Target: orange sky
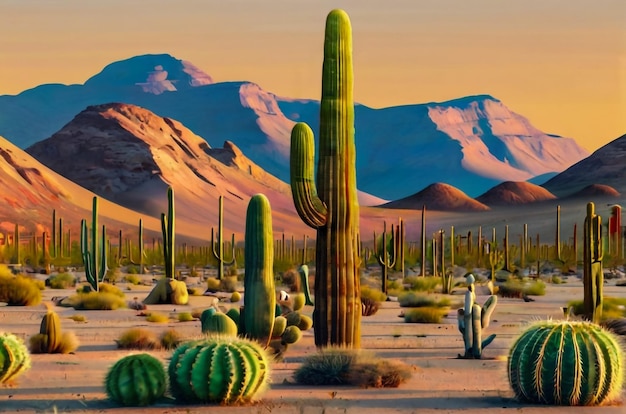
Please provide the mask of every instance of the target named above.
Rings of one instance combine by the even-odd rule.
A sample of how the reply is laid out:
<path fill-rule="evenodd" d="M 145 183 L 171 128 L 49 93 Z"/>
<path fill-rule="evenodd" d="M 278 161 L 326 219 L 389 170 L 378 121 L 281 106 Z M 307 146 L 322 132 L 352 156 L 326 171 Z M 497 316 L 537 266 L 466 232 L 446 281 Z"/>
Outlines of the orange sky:
<path fill-rule="evenodd" d="M 249 80 L 280 96 L 319 98 L 324 19 L 329 10 L 336 7 L 347 9 L 353 23 L 356 100 L 373 107 L 440 101 L 473 94 L 491 94 L 546 132 L 574 138 L 590 151 L 626 133 L 626 0 L 322 0 L 183 0 L 175 2 L 167 0 L 108 0 L 104 2 L 76 0 L 0 0 L 0 94 L 14 94 L 43 83 L 82 83 L 111 62 L 146 53 L 166 53 L 194 63 L 218 81 Z"/>

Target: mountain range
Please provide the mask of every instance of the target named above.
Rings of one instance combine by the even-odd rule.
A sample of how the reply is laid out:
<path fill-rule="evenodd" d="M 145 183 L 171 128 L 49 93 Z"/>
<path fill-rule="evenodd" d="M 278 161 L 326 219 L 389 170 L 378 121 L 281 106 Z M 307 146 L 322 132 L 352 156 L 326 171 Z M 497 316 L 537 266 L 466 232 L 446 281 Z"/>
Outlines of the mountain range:
<path fill-rule="evenodd" d="M 1 96 L 0 103 L 10 109 L 0 113 L 0 127 L 7 125 L 8 114 L 19 114 L 15 124 L 23 124 L 22 145 L 29 141 L 26 151 L 0 136 L 0 190 L 6 203 L 0 204 L 1 227 L 10 231 L 9 221 L 18 221 L 28 228 L 44 229 L 54 207 L 75 226 L 84 217 L 88 217 L 93 194 L 103 197 L 102 220 L 129 230 L 142 217 L 148 230 L 159 232 L 158 214 L 166 209 L 165 190 L 168 184 L 175 188 L 178 231 L 185 235 L 206 240 L 217 219 L 218 196 L 224 196 L 224 223 L 227 231 L 242 234 L 247 200 L 258 191 L 266 194 L 272 203 L 275 231 L 298 235 L 313 233 L 296 216 L 288 183 L 248 154 L 254 154 L 268 165 L 284 169 L 289 150 L 288 137 L 293 121 L 306 119 L 316 128 L 313 116 L 320 104 L 316 101 L 279 98 L 262 90 L 258 85 L 245 82 L 212 83 L 212 79 L 188 62 L 161 56 L 144 56 L 112 64 L 81 86 L 45 85 L 12 97 Z M 391 183 L 404 191 L 403 196 L 384 198 L 360 191 L 361 231 L 366 235 L 381 227 L 381 222 L 404 217 L 407 224 L 407 237 L 415 237 L 423 204 L 429 209 L 428 231 L 445 224 L 496 225 L 519 213 L 505 208 L 533 205 L 548 213 L 556 203 L 567 203 L 577 209 L 582 203 L 578 198 L 617 202 L 626 189 L 626 164 L 618 161 L 626 156 L 626 136 L 619 138 L 555 176 L 542 186 L 519 180 L 494 179 L 498 183 L 475 195 L 450 184 L 448 169 L 482 182 L 476 171 L 497 171 L 489 163 L 496 151 L 510 168 L 497 164 L 504 173 L 534 166 L 532 159 L 547 172 L 549 165 L 557 165 L 558 155 L 577 147 L 573 140 L 549 136 L 533 129 L 528 122 L 491 97 L 466 97 L 444 104 L 428 104 L 377 110 L 356 105 L 362 123 L 356 125 L 358 153 L 380 154 L 371 164 L 358 167 L 368 179 Z M 88 98 L 87 90 L 112 96 L 129 96 L 181 114 L 194 112 L 195 129 L 177 119 L 125 101 L 92 103 L 74 113 L 68 121 L 44 139 L 36 139 L 34 129 L 51 127 L 44 124 L 72 105 L 81 106 Z M 396 137 L 405 149 L 430 148 L 425 170 L 414 168 L 428 184 L 423 186 L 405 168 L 410 150 L 392 151 L 380 136 L 385 125 L 397 126 Z M 414 146 L 410 135 L 430 128 L 432 133 Z M 148 58 L 152 70 L 130 70 Z M 452 162 L 443 172 L 436 168 L 442 162 Z M 28 96 L 31 106 L 15 107 Z M 511 135 L 524 129 L 536 135 Z M 204 127 L 209 129 L 208 137 L 196 132 Z M 382 169 L 386 158 L 388 171 L 376 171 L 377 165 Z M 406 110 L 405 125 L 397 118 Z M 376 147 L 367 150 L 365 137 Z M 34 114 L 41 113 L 44 120 L 34 121 Z M 522 147 L 526 158 L 514 155 Z M 70 91 L 75 99 L 62 102 Z M 438 176 L 449 177 L 448 181 L 435 181 Z M 422 119 L 410 115 L 422 111 Z M 458 164 L 453 162 L 455 145 Z M 571 221 L 580 213 L 570 212 Z M 186 103 L 182 97 L 196 97 Z M 475 173 L 463 169 L 469 165 Z"/>
<path fill-rule="evenodd" d="M 112 102 L 123 102 L 147 109 L 161 116 L 179 121 L 213 147 L 219 147 L 224 141 L 232 141 L 252 161 L 279 180 L 288 181 L 290 131 L 296 121 L 306 121 L 316 132 L 318 123 L 319 101 L 279 97 L 250 82 L 214 82 L 210 76 L 189 62 L 165 54 L 139 56 L 110 64 L 82 85 L 42 85 L 13 96 L 0 96 L 0 134 L 24 149 L 54 134 L 87 107 Z M 359 104 L 355 105 L 355 123 L 357 150 L 357 185 L 363 191 L 388 200 L 393 200 L 408 196 L 435 182 L 446 183 L 476 197 L 502 181 L 525 181 L 539 176 L 547 179 L 588 156 L 588 152 L 571 139 L 543 133 L 534 127 L 524 117 L 509 110 L 501 101 L 488 95 L 478 95 L 437 103 L 430 103 L 375 109 Z"/>

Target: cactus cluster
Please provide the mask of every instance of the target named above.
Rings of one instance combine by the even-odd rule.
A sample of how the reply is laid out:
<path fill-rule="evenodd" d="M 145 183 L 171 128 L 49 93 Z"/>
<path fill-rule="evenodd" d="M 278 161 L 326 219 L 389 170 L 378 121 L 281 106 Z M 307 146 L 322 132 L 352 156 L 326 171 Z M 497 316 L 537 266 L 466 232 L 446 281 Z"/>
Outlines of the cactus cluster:
<path fill-rule="evenodd" d="M 316 346 L 338 345 L 359 348 L 361 312 L 359 267 L 360 263 L 358 242 L 359 234 L 359 208 L 356 183 L 356 148 L 354 136 L 353 70 L 352 63 L 352 31 L 349 17 L 345 11 L 336 9 L 329 13 L 326 20 L 320 111 L 319 151 L 317 171 L 317 180 L 314 180 L 314 139 L 312 129 L 304 123 L 296 123 L 291 134 L 290 179 L 295 207 L 302 220 L 317 231 L 316 242 L 316 265 L 314 326 Z"/>
<path fill-rule="evenodd" d="M 212 338 L 203 340 L 188 342 L 181 345 L 175 350 L 170 361 L 168 369 L 171 393 L 176 399 L 189 403 L 213 403 L 228 404 L 249 402 L 255 400 L 266 387 L 269 382 L 269 362 L 265 352 L 258 343 L 247 339 L 223 338 Z"/>
<path fill-rule="evenodd" d="M 518 399 L 535 403 L 554 405 L 596 405 L 612 401 L 620 395 L 624 378 L 624 353 L 615 335 L 590 322 L 558 321 L 541 321 L 530 326 L 514 343 L 509 353 L 508 364 L 508 375 L 509 381 Z"/>
<path fill-rule="evenodd" d="M 465 301 L 464 308 L 458 310 L 457 318 L 458 320 L 458 329 L 462 333 L 465 347 L 465 354 L 458 357 L 480 359 L 482 356 L 482 350 L 494 340 L 497 335 L 493 334 L 483 339 L 482 330 L 487 328 L 489 324 L 491 315 L 497 303 L 497 296 L 493 295 L 489 296 L 483 307 L 475 303 L 476 299 L 475 292 L 475 278 L 471 273 L 467 277 L 468 290 L 465 294 Z"/>
<path fill-rule="evenodd" d="M 167 387 L 167 380 L 164 367 L 160 361 L 151 355 L 145 354 L 136 354 L 127 356 L 119 360 L 111 367 L 106 376 L 105 381 L 105 389 L 108 397 L 119 404 L 126 406 L 146 406 L 152 404 L 164 395 Z"/>
<path fill-rule="evenodd" d="M 31 360 L 27 349 L 22 340 L 14 335 L 9 333 L 0 333 L 0 384 L 4 384 L 15 379 L 19 375 L 29 369 L 31 365 Z"/>

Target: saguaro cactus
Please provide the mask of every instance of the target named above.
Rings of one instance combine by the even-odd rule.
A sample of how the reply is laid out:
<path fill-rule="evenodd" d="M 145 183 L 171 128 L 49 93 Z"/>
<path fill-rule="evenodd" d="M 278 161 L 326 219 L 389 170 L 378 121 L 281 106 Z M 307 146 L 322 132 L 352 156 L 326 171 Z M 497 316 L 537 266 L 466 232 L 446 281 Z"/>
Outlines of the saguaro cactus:
<path fill-rule="evenodd" d="M 245 262 L 243 324 L 245 336 L 258 341 L 266 347 L 271 338 L 275 318 L 276 300 L 273 266 L 273 236 L 271 210 L 269 201 L 265 195 L 257 194 L 252 197 L 248 205 L 246 217 L 245 240 Z"/>
<path fill-rule="evenodd" d="M 93 196 L 92 207 L 91 246 L 89 250 L 89 240 L 87 224 L 85 219 L 81 220 L 81 254 L 85 269 L 86 278 L 94 291 L 99 291 L 99 284 L 103 279 L 106 274 L 107 268 L 106 230 L 106 226 L 102 226 L 101 242 L 98 245 L 98 198 Z"/>
<path fill-rule="evenodd" d="M 583 263 L 584 305 L 584 317 L 589 320 L 599 324 L 602 316 L 603 288 L 603 275 L 602 262 L 603 254 L 601 217 L 595 214 L 594 207 L 594 203 L 590 202 L 587 205 L 587 213 L 584 224 Z"/>
<path fill-rule="evenodd" d="M 315 309 L 313 316 L 316 346 L 337 345 L 360 348 L 360 326 L 361 316 L 358 236 L 359 232 L 359 209 L 356 184 L 356 148 L 354 138 L 354 115 L 351 23 L 347 14 L 344 10 L 332 10 L 327 17 L 325 34 L 320 119 L 319 153 L 317 171 L 317 189 L 313 178 L 314 144 L 313 132 L 305 123 L 299 123 L 294 126 L 291 136 L 291 183 L 294 202 L 298 214 L 306 224 L 317 230 L 316 247 Z"/>
<path fill-rule="evenodd" d="M 381 267 L 381 291 L 387 295 L 388 269 L 392 269 L 395 266 L 398 254 L 397 249 L 396 239 L 394 235 L 394 225 L 391 226 L 391 242 L 387 246 L 387 241 L 386 222 L 384 222 L 383 232 L 381 238 L 381 245 L 380 249 L 378 248 L 376 235 L 374 232 L 374 253 L 376 256 L 377 261 Z M 389 247 L 391 247 L 392 252 L 389 252 Z"/>
<path fill-rule="evenodd" d="M 214 238 L 214 228 L 211 229 L 211 240 L 212 250 L 211 250 L 213 257 L 218 261 L 217 274 L 217 279 L 221 280 L 224 275 L 224 265 L 232 265 L 235 261 L 235 243 L 234 234 L 232 235 L 231 246 L 232 251 L 230 260 L 225 260 L 224 254 L 223 231 L 223 196 L 219 196 L 218 226 L 217 233 L 217 242 Z"/>
<path fill-rule="evenodd" d="M 482 307 L 474 302 L 476 301 L 474 281 L 476 280 L 472 274 L 467 275 L 468 290 L 465 295 L 465 305 L 463 309 L 459 309 L 457 315 L 459 331 L 462 333 L 465 346 L 465 354 L 458 357 L 480 359 L 482 356 L 482 350 L 494 340 L 497 335 L 493 334 L 482 340 L 482 330 L 487 328 L 489 324 L 491 315 L 497 303 L 497 296 L 491 295 Z"/>

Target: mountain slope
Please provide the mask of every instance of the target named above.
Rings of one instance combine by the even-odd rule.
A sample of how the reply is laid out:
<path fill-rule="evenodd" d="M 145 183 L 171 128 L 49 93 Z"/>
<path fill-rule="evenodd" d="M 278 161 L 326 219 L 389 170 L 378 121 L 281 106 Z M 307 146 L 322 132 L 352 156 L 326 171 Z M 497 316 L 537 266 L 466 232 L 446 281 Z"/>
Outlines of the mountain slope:
<path fill-rule="evenodd" d="M 19 223 L 20 232 L 35 232 L 40 235 L 42 231 L 50 231 L 52 210 L 56 209 L 58 217 L 63 217 L 66 228 L 78 230 L 81 219 L 90 217 L 91 213 L 93 193 L 63 177 L 40 163 L 34 158 L 5 139 L 0 137 L 0 212 L 1 219 L 0 227 L 4 230 L 13 230 L 12 223 Z M 126 229 L 136 226 L 141 215 L 106 200 L 100 200 L 100 218 L 102 224 L 112 224 L 116 230 L 122 227 Z M 147 229 L 157 230 L 157 221 L 148 217 L 144 217 Z"/>
<path fill-rule="evenodd" d="M 382 205 L 382 207 L 393 209 L 420 209 L 425 205 L 428 211 L 456 211 L 460 212 L 483 211 L 489 210 L 489 207 L 471 198 L 460 190 L 447 184 L 439 183 L 434 183 L 417 193 L 408 197 L 390 202 Z"/>
<path fill-rule="evenodd" d="M 557 199 L 556 196 L 544 188 L 537 185 L 526 182 L 516 182 L 508 181 L 498 185 L 476 198 L 476 200 L 489 206 L 516 205 L 521 205 Z"/>
<path fill-rule="evenodd" d="M 573 165 L 556 176 L 541 185 L 558 196 L 566 196 L 574 193 L 592 184 L 601 184 L 610 186 L 619 192 L 626 193 L 626 135 L 623 135 L 600 148 L 588 157 Z"/>
<path fill-rule="evenodd" d="M 143 107 L 159 115 L 178 120 L 215 147 L 230 140 L 264 170 L 282 180 L 289 180 L 288 157 L 291 129 L 296 121 L 306 121 L 317 132 L 319 105 L 317 101 L 280 98 L 251 82 L 211 83 L 213 79 L 189 63 L 166 55 L 145 55 L 113 63 L 82 85 L 43 85 L 14 96 L 0 96 L 0 133 L 24 148 L 55 133 L 86 107 L 107 102 L 122 102 Z M 357 184 L 361 190 L 388 199 L 397 199 L 435 182 L 446 182 L 473 196 L 481 193 L 504 180 L 521 181 L 538 175 L 559 172 L 588 155 L 573 140 L 545 134 L 535 128 L 523 117 L 510 111 L 503 103 L 491 97 L 483 95 L 443 102 L 375 109 L 360 105 L 355 106 L 355 123 L 357 146 Z"/>

